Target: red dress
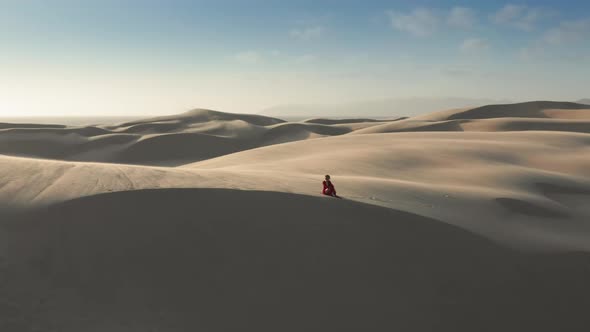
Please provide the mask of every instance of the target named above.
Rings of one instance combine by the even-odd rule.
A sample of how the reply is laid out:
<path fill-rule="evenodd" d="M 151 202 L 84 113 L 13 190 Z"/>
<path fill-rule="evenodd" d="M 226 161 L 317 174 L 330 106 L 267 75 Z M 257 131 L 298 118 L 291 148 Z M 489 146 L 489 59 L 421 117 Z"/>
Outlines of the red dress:
<path fill-rule="evenodd" d="M 325 195 L 334 196 L 336 195 L 336 191 L 335 188 L 331 182 L 332 181 L 323 181 L 323 188 L 322 193 Z"/>

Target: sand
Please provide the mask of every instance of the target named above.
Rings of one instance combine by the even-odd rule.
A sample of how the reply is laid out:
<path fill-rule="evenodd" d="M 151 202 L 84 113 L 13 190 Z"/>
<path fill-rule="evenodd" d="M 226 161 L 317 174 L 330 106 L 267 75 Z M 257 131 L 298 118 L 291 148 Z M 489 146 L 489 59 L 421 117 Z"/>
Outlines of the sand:
<path fill-rule="evenodd" d="M 590 109 L 571 103 L 536 102 L 440 112 L 415 118 L 386 120 L 316 119 L 292 123 L 273 118 L 198 110 L 179 115 L 105 126 L 2 125 L 0 138 L 0 219 L 0 331 L 381 331 L 584 331 L 590 320 L 585 311 L 590 303 L 590 207 L 590 136 L 585 123 L 590 120 Z M 320 196 L 322 176 L 330 172 L 342 200 Z"/>
<path fill-rule="evenodd" d="M 288 123 L 279 119 L 257 115 L 225 113 L 202 109 L 198 109 L 174 116 L 161 117 L 105 126 L 73 126 L 42 124 L 18 124 L 0 123 L 0 154 L 60 160 L 132 164 L 162 166 L 175 166 L 263 146 L 301 140 L 346 134 L 358 129 L 384 123 L 380 121 L 341 123 L 337 126 L 315 122 Z"/>

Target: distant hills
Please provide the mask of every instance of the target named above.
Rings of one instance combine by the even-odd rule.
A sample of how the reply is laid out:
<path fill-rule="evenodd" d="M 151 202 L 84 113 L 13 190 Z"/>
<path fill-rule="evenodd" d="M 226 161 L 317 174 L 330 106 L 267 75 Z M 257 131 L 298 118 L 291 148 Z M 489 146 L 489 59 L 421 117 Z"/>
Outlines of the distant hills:
<path fill-rule="evenodd" d="M 426 113 L 448 109 L 477 107 L 492 104 L 501 104 L 512 103 L 508 100 L 478 99 L 447 97 L 449 98 L 426 98 L 417 97 L 413 98 L 404 98 L 362 101 L 338 104 L 300 104 L 282 105 L 269 108 L 258 113 L 269 116 L 288 117 L 384 117 L 413 116 Z"/>
<path fill-rule="evenodd" d="M 586 99 L 582 99 L 578 101 L 577 102 L 577 103 L 590 105 L 590 98 L 584 98 Z"/>

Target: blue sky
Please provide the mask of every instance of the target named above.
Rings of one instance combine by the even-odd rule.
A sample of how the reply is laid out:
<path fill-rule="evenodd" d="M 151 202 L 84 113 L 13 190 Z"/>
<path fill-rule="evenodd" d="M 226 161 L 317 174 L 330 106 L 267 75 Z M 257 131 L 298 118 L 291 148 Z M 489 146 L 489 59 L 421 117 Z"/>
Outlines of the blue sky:
<path fill-rule="evenodd" d="M 254 112 L 279 104 L 304 103 L 337 103 L 370 99 L 444 96 L 520 100 L 542 99 L 573 100 L 590 96 L 590 2 L 582 1 L 386 1 L 271 1 L 104 0 L 100 1 L 68 0 L 39 1 L 27 0 L 0 0 L 0 116 L 40 115 L 122 115 L 175 113 L 199 106 L 234 112 Z"/>

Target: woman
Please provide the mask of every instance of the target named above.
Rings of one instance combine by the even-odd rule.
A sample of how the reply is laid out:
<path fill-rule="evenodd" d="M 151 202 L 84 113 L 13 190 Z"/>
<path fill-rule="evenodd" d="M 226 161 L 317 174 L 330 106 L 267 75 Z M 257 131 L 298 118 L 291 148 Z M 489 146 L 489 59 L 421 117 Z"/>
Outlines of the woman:
<path fill-rule="evenodd" d="M 334 186 L 331 182 L 330 179 L 330 175 L 325 175 L 325 181 L 323 181 L 323 188 L 322 193 L 325 195 L 336 197 L 338 197 Z"/>

